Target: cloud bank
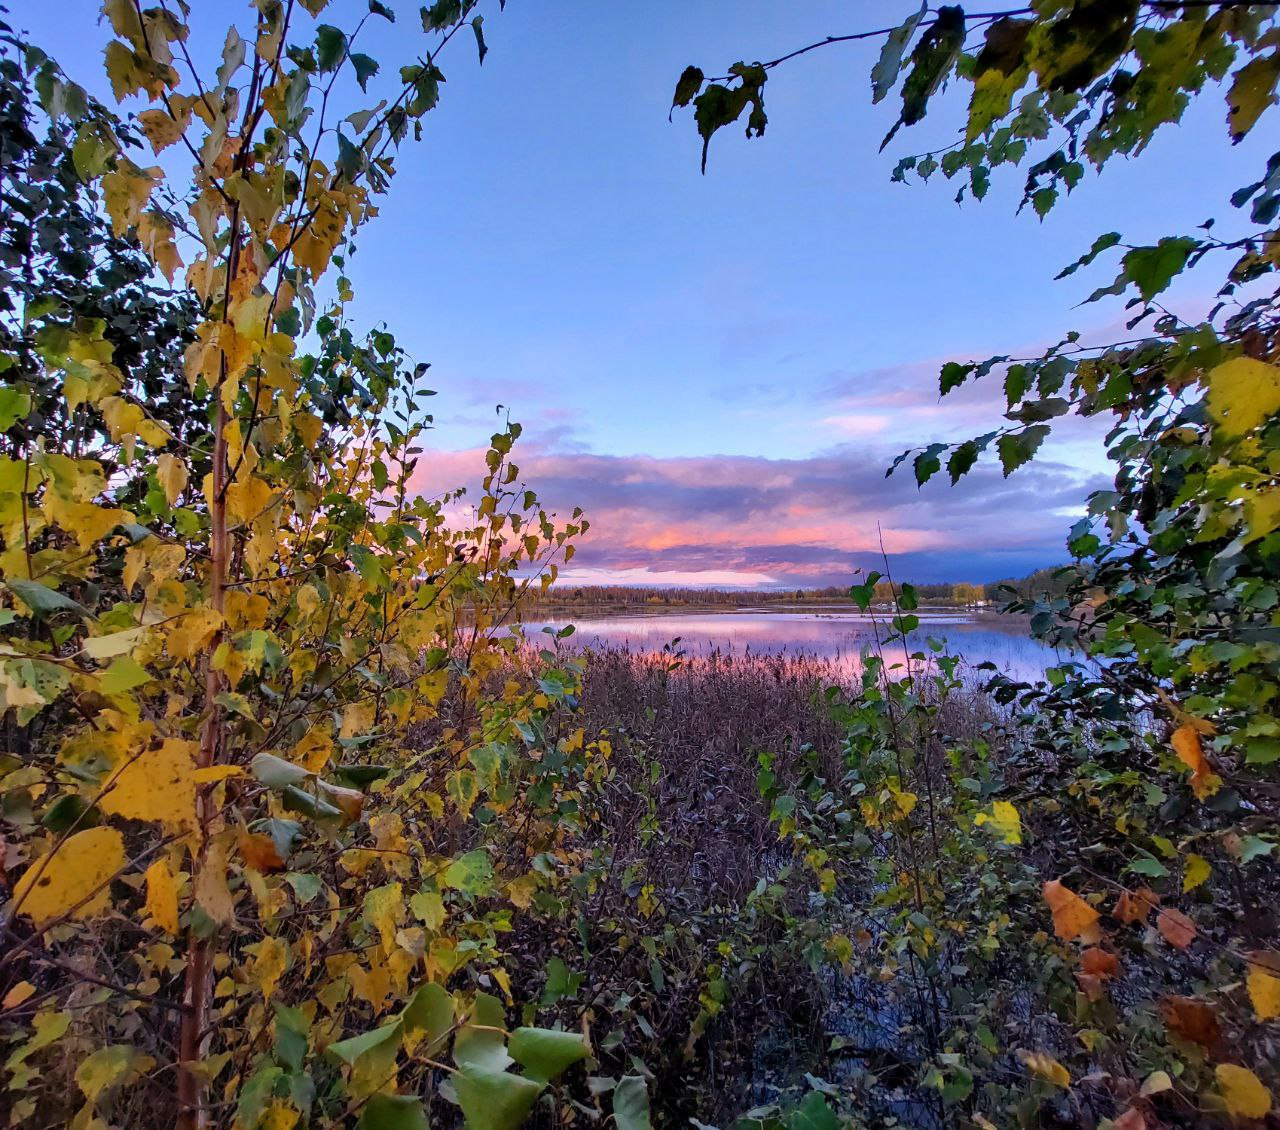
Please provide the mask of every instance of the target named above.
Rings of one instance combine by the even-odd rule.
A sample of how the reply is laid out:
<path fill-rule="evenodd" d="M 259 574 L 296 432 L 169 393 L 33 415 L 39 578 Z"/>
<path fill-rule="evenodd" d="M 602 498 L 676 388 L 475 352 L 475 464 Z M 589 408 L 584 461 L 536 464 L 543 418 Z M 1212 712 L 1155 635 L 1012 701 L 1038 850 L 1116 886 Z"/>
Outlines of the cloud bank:
<path fill-rule="evenodd" d="M 700 456 L 661 458 L 515 448 L 523 482 L 561 515 L 580 505 L 592 526 L 560 580 L 571 585 L 612 583 L 703 586 L 810 587 L 849 583 L 857 569 L 882 568 L 881 543 L 898 578 L 919 581 L 963 580 L 984 581 L 1020 574 L 1065 559 L 1064 536 L 1088 491 L 1103 485 L 1099 477 L 1077 467 L 1037 460 L 1005 481 L 996 467 L 980 467 L 951 489 L 942 478 L 918 490 L 907 467 L 886 480 L 887 458 L 882 447 L 848 443 L 813 457 L 789 459 L 742 456 Z M 480 479 L 484 452 L 475 449 L 426 455 L 415 476 L 415 488 L 428 496 Z"/>

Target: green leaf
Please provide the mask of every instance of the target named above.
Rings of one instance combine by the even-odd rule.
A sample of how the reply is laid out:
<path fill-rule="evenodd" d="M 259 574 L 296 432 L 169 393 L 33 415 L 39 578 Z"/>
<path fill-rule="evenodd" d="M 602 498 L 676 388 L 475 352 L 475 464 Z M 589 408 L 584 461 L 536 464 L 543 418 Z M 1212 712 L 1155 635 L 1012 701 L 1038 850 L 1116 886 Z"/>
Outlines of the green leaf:
<path fill-rule="evenodd" d="M 366 1103 L 358 1124 L 359 1130 L 427 1130 L 429 1124 L 421 1100 L 414 1095 L 391 1095 L 383 1093 L 374 1093 Z"/>
<path fill-rule="evenodd" d="M 1276 849 L 1276 843 L 1254 835 L 1242 837 L 1239 847 L 1239 856 L 1240 862 L 1246 864 L 1257 858 L 1268 856 Z"/>
<path fill-rule="evenodd" d="M 402 1020 L 391 1023 L 353 1037 L 330 1044 L 325 1053 L 351 1066 L 363 1055 L 381 1048 L 391 1040 L 399 1043 L 403 1028 Z"/>
<path fill-rule="evenodd" d="M 477 15 L 471 20 L 471 25 L 477 45 L 479 62 L 482 66 L 488 52 L 483 33 L 483 16 Z"/>
<path fill-rule="evenodd" d="M 1165 290 L 1174 277 L 1184 269 L 1191 253 L 1198 245 L 1196 240 L 1185 237 L 1165 237 L 1154 246 L 1135 248 L 1123 257 L 1124 276 L 1137 287 L 1144 301 L 1150 302 L 1155 296 Z"/>
<path fill-rule="evenodd" d="M 1166 867 L 1153 857 L 1148 855 L 1133 861 L 1127 866 L 1129 870 L 1154 878 L 1162 878 L 1168 876 L 1168 871 Z"/>
<path fill-rule="evenodd" d="M 478 993 L 476 997 L 471 1015 L 467 1023 L 460 1028 L 454 1041 L 453 1058 L 459 1067 L 498 1073 L 502 1072 L 514 1061 L 507 1053 L 505 1042 L 505 1014 L 501 1003 L 490 994 Z"/>
<path fill-rule="evenodd" d="M 85 814 L 88 810 L 88 806 L 83 798 L 77 794 L 69 793 L 61 796 L 44 811 L 40 821 L 42 826 L 58 834 L 64 833 L 73 827 L 91 827 L 97 823 L 96 810 L 87 819 Z"/>
<path fill-rule="evenodd" d="M 544 1083 L 502 1071 L 468 1067 L 454 1074 L 452 1080 L 467 1126 L 475 1130 L 516 1130 L 526 1118 L 544 1088 Z"/>
<path fill-rule="evenodd" d="M 443 874 L 443 881 L 448 887 L 474 895 L 482 895 L 491 891 L 493 882 L 493 868 L 488 853 L 483 849 L 476 849 L 454 860 Z"/>
<path fill-rule="evenodd" d="M 319 876 L 310 873 L 290 872 L 285 877 L 286 881 L 294 891 L 298 901 L 305 904 L 313 899 L 319 892 L 322 886 L 322 881 Z"/>
<path fill-rule="evenodd" d="M 972 364 L 962 364 L 955 362 L 947 362 L 942 368 L 940 376 L 940 391 L 943 396 L 963 384 L 976 367 Z"/>
<path fill-rule="evenodd" d="M 135 689 L 151 681 L 151 675 L 131 657 L 123 656 L 115 659 L 99 677 L 99 687 L 102 694 L 108 696 L 122 694 Z"/>
<path fill-rule="evenodd" d="M 705 79 L 704 73 L 700 68 L 693 66 L 687 66 L 678 80 L 673 99 L 672 108 L 688 106 L 700 89 Z"/>
<path fill-rule="evenodd" d="M 1018 432 L 1008 433 L 1000 437 L 997 442 L 997 449 L 1005 477 L 1029 461 L 1050 431 L 1049 425 L 1041 424 L 1028 427 Z"/>
<path fill-rule="evenodd" d="M 792 1130 L 840 1130 L 841 1123 L 829 1106 L 821 1093 L 815 1090 L 808 1093 L 789 1121 Z"/>
<path fill-rule="evenodd" d="M 259 753 L 252 758 L 249 768 L 252 775 L 259 781 L 271 788 L 282 788 L 288 785 L 297 785 L 311 777 L 311 773 L 303 767 L 267 753 Z"/>
<path fill-rule="evenodd" d="M 956 5 L 944 5 L 939 8 L 935 19 L 918 41 L 911 55 L 912 68 L 904 82 L 902 90 L 903 108 L 898 121 L 879 147 L 884 149 L 902 125 L 912 126 L 926 117 L 928 101 L 950 73 L 963 46 L 965 35 L 965 17 L 963 9 Z"/>
<path fill-rule="evenodd" d="M 379 63 L 369 55 L 360 53 L 354 53 L 349 56 L 355 72 L 357 82 L 362 91 L 366 91 L 368 80 L 379 72 Z"/>
<path fill-rule="evenodd" d="M 30 610 L 37 619 L 43 619 L 62 611 L 74 612 L 87 619 L 93 619 L 92 614 L 81 604 L 61 593 L 37 581 L 16 579 L 10 579 L 6 581 L 8 587 Z"/>
<path fill-rule="evenodd" d="M 418 989 L 406 1005 L 402 1014 L 405 1023 L 411 1028 L 426 1032 L 428 1052 L 452 1030 L 455 1013 L 454 997 L 438 982 L 430 982 Z"/>
<path fill-rule="evenodd" d="M 1074 274 L 1078 269 L 1092 264 L 1097 257 L 1105 251 L 1115 246 L 1120 242 L 1121 236 L 1119 232 L 1109 232 L 1097 238 L 1089 251 L 1056 275 L 1054 279 L 1059 280 Z"/>
<path fill-rule="evenodd" d="M 379 0 L 368 0 L 368 8 L 370 13 L 384 18 L 393 24 L 395 21 L 395 12 Z"/>
<path fill-rule="evenodd" d="M 318 65 L 321 72 L 333 71 L 340 65 L 347 51 L 347 37 L 340 29 L 331 25 L 324 24 L 318 27 L 315 48 Z"/>
<path fill-rule="evenodd" d="M 579 1033 L 556 1030 L 523 1027 L 512 1031 L 508 1044 L 509 1053 L 515 1061 L 525 1068 L 530 1077 L 546 1082 L 555 1079 L 570 1066 L 589 1055 L 590 1050 L 584 1037 Z"/>
<path fill-rule="evenodd" d="M 275 1057 L 281 1066 L 294 1073 L 301 1071 L 309 1048 L 309 1022 L 302 1010 L 275 1002 Z"/>
<path fill-rule="evenodd" d="M 31 405 L 30 395 L 25 391 L 13 385 L 8 385 L 0 389 L 0 432 L 8 431 L 18 419 L 24 419 L 30 411 Z"/>
<path fill-rule="evenodd" d="M 641 1076 L 626 1076 L 620 1079 L 614 1090 L 613 1111 L 617 1130 L 651 1130 L 649 1098 L 645 1079 Z"/>
<path fill-rule="evenodd" d="M 431 6 L 421 8 L 422 25 L 425 31 L 439 31 L 457 22 L 462 16 L 462 0 L 437 0 Z"/>
<path fill-rule="evenodd" d="M 900 72 L 903 53 L 917 27 L 927 12 L 927 0 L 922 0 L 919 11 L 889 33 L 876 63 L 871 72 L 873 103 L 878 103 L 884 99 L 896 83 Z"/>

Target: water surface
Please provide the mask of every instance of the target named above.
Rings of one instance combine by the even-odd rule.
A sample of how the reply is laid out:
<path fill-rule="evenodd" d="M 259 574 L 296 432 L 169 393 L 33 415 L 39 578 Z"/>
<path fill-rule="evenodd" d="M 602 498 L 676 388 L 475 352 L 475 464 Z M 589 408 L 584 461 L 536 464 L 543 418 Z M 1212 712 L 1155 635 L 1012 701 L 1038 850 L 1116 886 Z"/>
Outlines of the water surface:
<path fill-rule="evenodd" d="M 526 632 L 533 641 L 544 627 L 556 631 L 572 623 L 576 629 L 564 644 L 575 647 L 625 646 L 635 651 L 656 652 L 666 649 L 691 655 L 705 655 L 717 650 L 742 654 L 800 654 L 821 658 L 858 670 L 862 654 L 887 635 L 890 613 L 863 614 L 842 604 L 778 610 L 743 608 L 693 610 L 631 609 L 614 613 L 560 613 L 527 623 Z M 947 652 L 960 655 L 969 667 L 989 660 L 1003 671 L 1020 679 L 1040 678 L 1045 668 L 1066 657 L 1029 637 L 1026 619 L 979 611 L 973 612 L 920 610 L 920 628 L 911 635 L 911 648 L 927 651 L 929 638 L 945 640 Z M 907 651 L 900 646 L 883 649 L 887 663 L 903 662 Z"/>

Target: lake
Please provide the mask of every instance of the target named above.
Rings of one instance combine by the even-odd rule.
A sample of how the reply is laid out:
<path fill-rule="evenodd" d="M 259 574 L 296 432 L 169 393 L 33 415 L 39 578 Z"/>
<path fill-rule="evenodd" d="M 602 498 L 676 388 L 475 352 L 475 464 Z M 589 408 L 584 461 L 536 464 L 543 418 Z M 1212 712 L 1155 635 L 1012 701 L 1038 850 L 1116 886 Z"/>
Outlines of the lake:
<path fill-rule="evenodd" d="M 769 608 L 736 608 L 693 610 L 630 610 L 614 613 L 575 614 L 559 613 L 526 623 L 526 633 L 533 643 L 542 629 L 558 630 L 572 623 L 576 631 L 562 643 L 573 648 L 617 646 L 654 653 L 667 646 L 690 655 L 705 655 L 717 650 L 745 654 L 800 654 L 819 657 L 857 671 L 863 651 L 874 646 L 878 629 L 881 638 L 887 633 L 888 614 L 862 614 L 844 604 L 781 610 Z M 1020 679 L 1038 679 L 1046 668 L 1066 657 L 1029 637 L 1026 619 L 996 613 L 919 610 L 920 628 L 911 636 L 912 650 L 927 650 L 927 638 L 945 639 L 948 652 L 961 655 L 969 666 L 991 660 L 1004 672 Z M 901 662 L 905 657 L 905 648 L 886 649 L 886 662 Z"/>

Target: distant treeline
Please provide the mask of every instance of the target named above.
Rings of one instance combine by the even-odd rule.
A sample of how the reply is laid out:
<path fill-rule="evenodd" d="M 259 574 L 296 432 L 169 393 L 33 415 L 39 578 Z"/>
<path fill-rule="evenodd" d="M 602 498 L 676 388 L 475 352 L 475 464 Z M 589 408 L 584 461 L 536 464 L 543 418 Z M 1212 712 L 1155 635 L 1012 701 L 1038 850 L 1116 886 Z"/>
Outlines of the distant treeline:
<path fill-rule="evenodd" d="M 810 589 L 729 590 L 677 587 L 619 586 L 555 586 L 533 597 L 539 604 L 599 608 L 645 605 L 678 607 L 691 606 L 752 607 L 762 605 L 821 604 L 842 603 L 849 600 L 849 586 L 832 586 Z M 924 583 L 913 585 L 920 601 L 927 605 L 957 607 L 999 607 L 1014 599 L 1059 595 L 1067 587 L 1060 568 L 1038 570 L 1026 577 L 1001 580 L 984 585 L 965 582 Z M 876 586 L 876 603 L 893 604 L 894 589 L 887 580 Z"/>

